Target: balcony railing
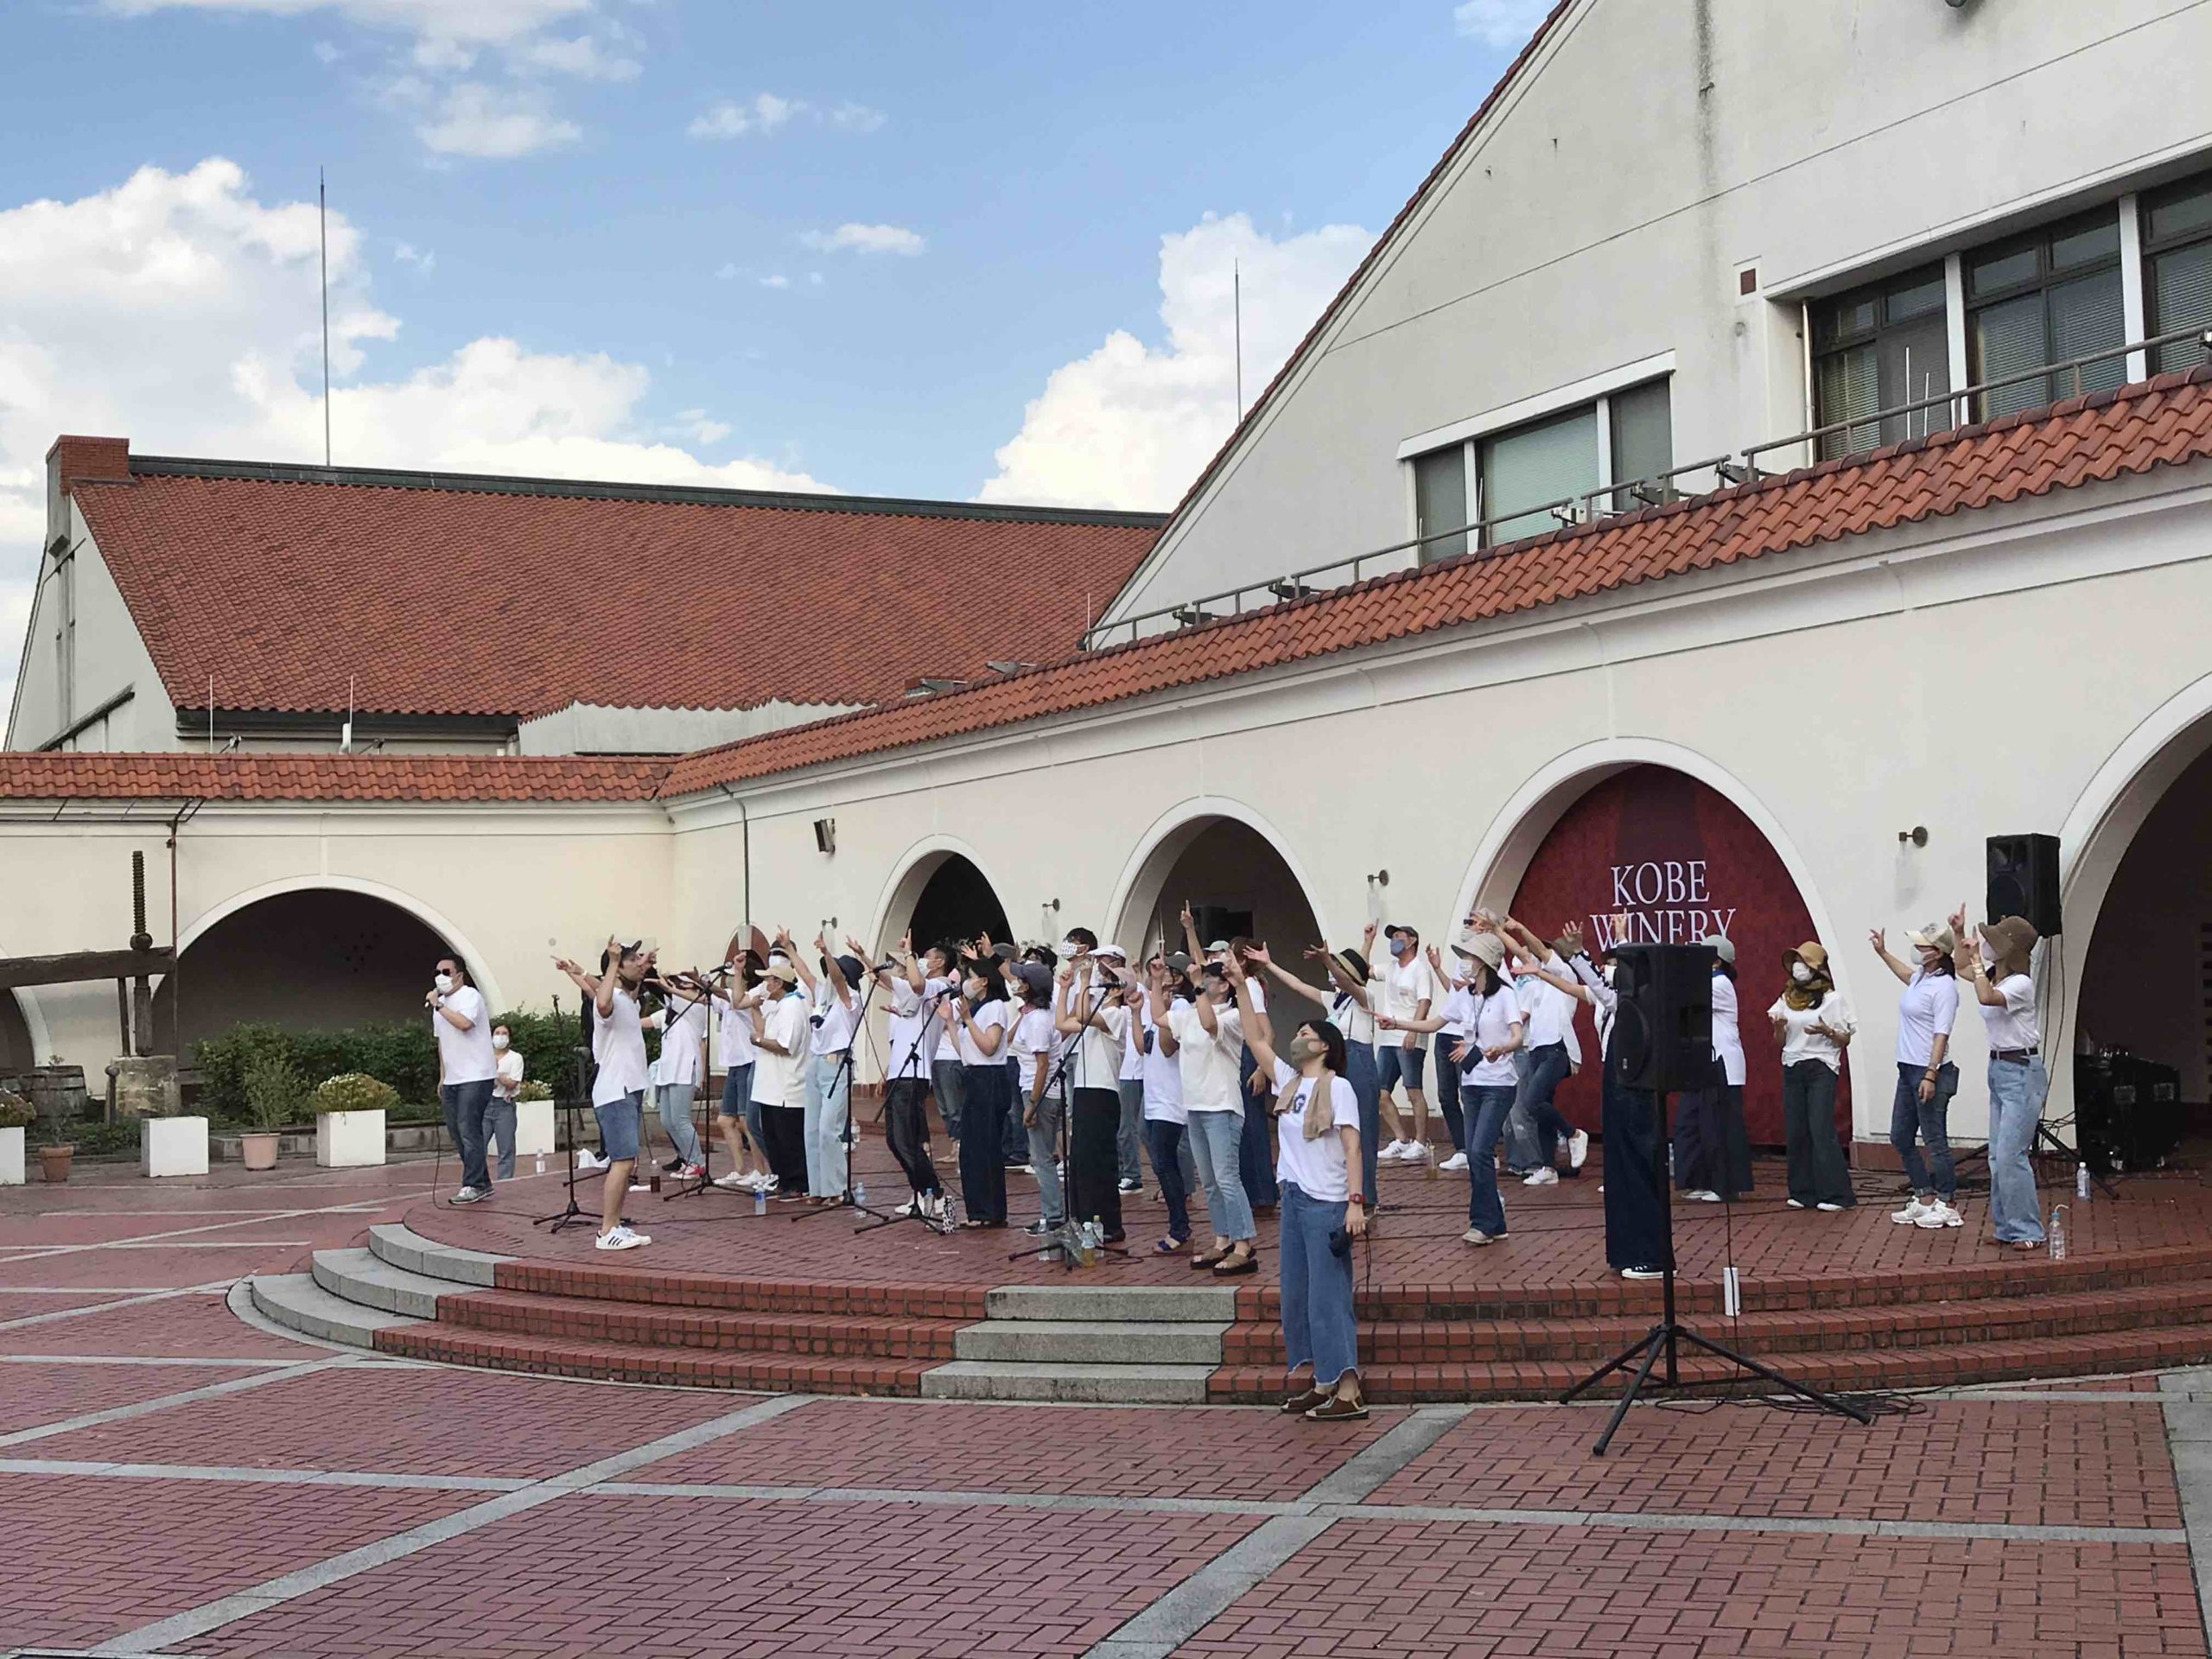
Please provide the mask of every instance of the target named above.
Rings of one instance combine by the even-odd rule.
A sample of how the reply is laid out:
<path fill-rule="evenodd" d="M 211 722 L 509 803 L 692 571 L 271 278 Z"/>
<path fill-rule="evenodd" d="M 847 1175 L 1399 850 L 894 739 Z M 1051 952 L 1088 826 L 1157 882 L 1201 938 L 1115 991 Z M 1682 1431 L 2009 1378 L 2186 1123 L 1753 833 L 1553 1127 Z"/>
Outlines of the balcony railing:
<path fill-rule="evenodd" d="M 2084 369 L 2188 342 L 2212 359 L 2212 329 L 2191 328 L 2164 334 L 1825 424 L 1731 453 L 1405 539 L 1252 583 L 1096 625 L 1082 636 L 1081 649 L 1094 650 L 1171 633 L 1217 619 L 1260 610 L 1285 601 L 1424 564 L 1421 549 L 1462 537 L 1472 537 L 1477 558 L 1504 554 L 1540 531 L 1494 543 L 1493 534 L 1501 527 L 1548 516 L 1561 526 L 1591 523 L 1671 501 L 1692 499 L 1811 463 L 1826 441 L 1917 414 L 1943 411 L 1941 432 L 1973 423 L 1973 411 L 1987 394 L 2035 381 L 2069 381 L 2072 397 L 2081 395 Z M 1763 467 L 1760 460 L 1792 451 L 1787 464 Z"/>

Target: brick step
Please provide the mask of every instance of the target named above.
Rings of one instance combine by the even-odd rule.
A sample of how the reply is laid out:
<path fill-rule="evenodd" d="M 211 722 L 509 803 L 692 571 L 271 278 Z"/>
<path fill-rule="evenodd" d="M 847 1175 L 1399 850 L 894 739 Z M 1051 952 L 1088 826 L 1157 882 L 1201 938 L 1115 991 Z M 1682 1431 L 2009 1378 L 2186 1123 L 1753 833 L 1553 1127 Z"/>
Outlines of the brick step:
<path fill-rule="evenodd" d="M 613 1267 L 582 1266 L 512 1258 L 499 1262 L 494 1282 L 498 1290 L 668 1308 L 864 1319 L 978 1321 L 986 1317 L 987 1287 L 941 1284 L 857 1283 L 763 1280 Z"/>
<path fill-rule="evenodd" d="M 1790 1379 L 1827 1390 L 1908 1389 L 2129 1371 L 2203 1363 L 2212 1358 L 2212 1322 L 2031 1341 L 1976 1342 L 1934 1346 L 1769 1357 L 1746 1341 L 1743 1350 L 1753 1358 L 1769 1359 Z M 1556 1359 L 1484 1363 L 1375 1363 L 1360 1368 L 1366 1392 L 1376 1402 L 1555 1399 L 1593 1369 L 1592 1364 Z M 1279 1355 L 1271 1365 L 1225 1366 L 1211 1378 L 1208 1397 L 1213 1403 L 1271 1402 L 1282 1398 L 1286 1383 Z M 1770 1392 L 1770 1387 L 1722 1362 L 1684 1353 L 1681 1372 L 1689 1386 L 1707 1388 L 1740 1380 L 1748 1392 Z M 1617 1376 L 1598 1392 L 1617 1395 L 1626 1381 Z M 1716 1341 L 1728 1340 L 1725 1326 L 1704 1327 Z"/>
<path fill-rule="evenodd" d="M 1745 1351 L 1763 1354 L 1844 1352 L 2052 1338 L 2212 1322 L 2212 1281 L 2124 1290 L 1974 1300 L 1955 1304 L 1910 1302 L 1883 1309 L 1749 1313 L 1732 1323 L 1717 1313 L 1683 1316 L 1721 1341 L 1732 1329 Z M 1358 1351 L 1377 1364 L 1475 1363 L 1560 1359 L 1595 1363 L 1624 1349 L 1655 1321 L 1657 1312 L 1643 1316 L 1492 1321 L 1454 1319 L 1363 1321 Z M 1248 1321 L 1231 1327 L 1222 1343 L 1225 1364 L 1266 1366 L 1281 1351 L 1280 1326 Z"/>
<path fill-rule="evenodd" d="M 441 1320 L 378 1332 L 377 1351 L 455 1364 L 544 1375 L 664 1385 L 764 1391 L 915 1396 L 920 1393 L 920 1377 L 936 1361 L 822 1357 L 641 1345 L 478 1332 Z"/>
<path fill-rule="evenodd" d="M 953 1358 L 960 1322 L 665 1307 L 636 1303 L 498 1290 L 441 1300 L 438 1313 L 440 1322 L 485 1332 L 634 1347 L 753 1352 L 787 1357 L 944 1360 Z"/>

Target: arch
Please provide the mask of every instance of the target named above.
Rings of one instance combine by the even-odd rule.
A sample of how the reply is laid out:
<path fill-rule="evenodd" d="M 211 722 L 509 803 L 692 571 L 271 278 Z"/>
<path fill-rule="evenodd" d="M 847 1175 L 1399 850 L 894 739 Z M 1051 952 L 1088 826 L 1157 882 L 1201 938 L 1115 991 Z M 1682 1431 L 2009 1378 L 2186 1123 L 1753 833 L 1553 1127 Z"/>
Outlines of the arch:
<path fill-rule="evenodd" d="M 12 990 L 10 995 L 20 1014 L 32 1050 L 30 1064 L 35 1067 L 54 1053 L 49 1029 L 36 996 L 29 990 Z"/>
<path fill-rule="evenodd" d="M 1256 835 L 1283 862 L 1325 940 L 1334 938 L 1328 916 L 1314 897 L 1315 887 L 1284 836 L 1262 814 L 1230 798 L 1197 795 L 1168 808 L 1148 828 L 1119 876 L 1104 914 L 1111 919 L 1109 937 L 1134 952 L 1142 952 L 1149 942 L 1137 936 L 1159 904 L 1166 880 L 1179 859 L 1210 826 L 1224 821 L 1241 824 Z"/>
<path fill-rule="evenodd" d="M 935 832 L 913 842 L 893 865 L 894 873 L 880 890 L 868 935 L 880 956 L 897 943 L 895 931 L 904 931 L 931 881 L 950 859 L 958 858 L 975 868 L 995 898 L 1005 891 L 978 851 L 963 838 Z M 925 948 L 929 941 L 917 941 L 917 950 Z"/>

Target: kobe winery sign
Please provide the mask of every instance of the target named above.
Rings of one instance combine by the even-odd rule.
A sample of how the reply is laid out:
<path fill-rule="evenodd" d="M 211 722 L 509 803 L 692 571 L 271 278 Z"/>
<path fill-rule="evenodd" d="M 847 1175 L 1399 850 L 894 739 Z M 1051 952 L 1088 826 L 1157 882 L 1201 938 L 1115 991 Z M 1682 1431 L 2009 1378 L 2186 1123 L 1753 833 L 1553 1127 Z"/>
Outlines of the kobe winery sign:
<path fill-rule="evenodd" d="M 1700 858 L 1611 864 L 1611 912 L 1591 914 L 1589 920 L 1595 942 L 1607 949 L 1618 943 L 1684 944 L 1699 942 L 1711 934 L 1728 934 L 1738 907 L 1717 906 L 1710 894 L 1707 860 Z M 1616 933 L 1616 916 L 1624 918 L 1625 926 Z"/>

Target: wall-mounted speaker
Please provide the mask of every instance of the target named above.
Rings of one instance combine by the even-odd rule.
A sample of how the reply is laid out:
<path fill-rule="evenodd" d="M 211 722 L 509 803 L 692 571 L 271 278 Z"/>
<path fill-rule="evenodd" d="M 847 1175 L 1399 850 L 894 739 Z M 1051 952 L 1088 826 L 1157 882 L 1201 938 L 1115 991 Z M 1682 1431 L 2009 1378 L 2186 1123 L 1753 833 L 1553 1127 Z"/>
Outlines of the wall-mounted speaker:
<path fill-rule="evenodd" d="M 2012 914 L 2024 918 L 2043 938 L 2055 937 L 2062 931 L 2059 870 L 2060 843 L 2056 836 L 2039 834 L 1990 836 L 1986 842 L 1986 918 L 1993 922 Z"/>

